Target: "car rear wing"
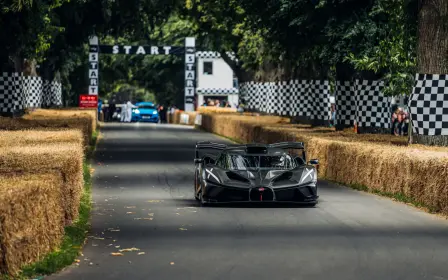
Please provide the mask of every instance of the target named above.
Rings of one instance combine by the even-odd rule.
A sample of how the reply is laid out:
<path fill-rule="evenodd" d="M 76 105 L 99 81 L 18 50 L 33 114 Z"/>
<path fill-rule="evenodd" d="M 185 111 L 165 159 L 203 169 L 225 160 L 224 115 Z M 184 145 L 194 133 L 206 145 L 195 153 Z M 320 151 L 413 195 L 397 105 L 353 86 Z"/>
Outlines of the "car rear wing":
<path fill-rule="evenodd" d="M 272 148 L 283 149 L 301 149 L 303 154 L 304 160 L 306 156 L 304 148 L 304 142 L 282 142 L 270 144 L 252 144 L 240 145 L 242 144 L 230 145 L 223 144 L 207 141 L 201 141 L 196 143 L 195 152 L 195 157 L 199 159 L 199 150 L 204 149 L 222 150 L 231 149 L 246 149 L 247 151 L 252 150 L 257 151 L 261 148 L 265 150 Z"/>
<path fill-rule="evenodd" d="M 268 148 L 272 148 L 289 149 L 304 149 L 304 143 L 302 142 L 278 142 L 280 143 L 275 143 L 267 145 Z"/>
<path fill-rule="evenodd" d="M 224 150 L 228 147 L 227 145 L 213 142 L 205 141 L 199 141 L 201 142 L 197 142 L 195 148 L 195 158 L 198 159 L 199 157 L 199 150 L 204 149 Z"/>

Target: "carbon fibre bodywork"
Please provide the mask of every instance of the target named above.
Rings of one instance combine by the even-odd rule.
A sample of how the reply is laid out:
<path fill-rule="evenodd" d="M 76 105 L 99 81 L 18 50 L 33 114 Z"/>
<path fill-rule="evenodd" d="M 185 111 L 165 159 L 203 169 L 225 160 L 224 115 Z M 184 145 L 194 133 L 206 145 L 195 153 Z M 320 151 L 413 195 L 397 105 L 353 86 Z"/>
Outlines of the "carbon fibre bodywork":
<path fill-rule="evenodd" d="M 314 205 L 318 202 L 317 183 L 317 171 L 314 165 L 306 163 L 306 156 L 302 143 L 279 143 L 271 145 L 255 144 L 227 146 L 216 146 L 220 153 L 216 156 L 216 160 L 207 155 L 195 160 L 195 198 L 203 204 L 214 203 L 247 202 L 276 202 L 301 203 Z M 249 168 L 240 170 L 226 166 L 225 158 L 233 155 L 244 156 L 279 156 L 290 157 L 291 155 L 285 150 L 291 148 L 303 150 L 302 157 L 294 158 L 294 162 L 287 168 L 280 169 L 276 168 Z M 206 143 L 205 147 L 213 149 L 213 143 Z M 317 164 L 317 159 L 310 162 Z M 201 149 L 197 144 L 196 150 Z"/>

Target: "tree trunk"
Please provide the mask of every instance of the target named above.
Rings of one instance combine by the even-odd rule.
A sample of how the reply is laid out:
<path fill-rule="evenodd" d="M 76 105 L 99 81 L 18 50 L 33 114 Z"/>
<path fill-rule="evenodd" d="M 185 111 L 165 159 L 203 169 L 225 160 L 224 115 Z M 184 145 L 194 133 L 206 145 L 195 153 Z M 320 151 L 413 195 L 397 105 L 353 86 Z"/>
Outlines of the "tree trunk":
<path fill-rule="evenodd" d="M 419 0 L 418 27 L 417 63 L 418 69 L 418 73 L 425 74 L 448 74 L 448 0 Z"/>
<path fill-rule="evenodd" d="M 418 23 L 417 67 L 419 74 L 448 74 L 448 0 L 419 0 Z M 414 134 L 411 142 L 428 145 L 435 145 L 448 146 L 448 135 L 438 135 L 434 136 Z"/>
<path fill-rule="evenodd" d="M 252 81 L 254 77 L 254 73 L 253 73 L 242 68 L 237 62 L 230 58 L 226 52 L 227 51 L 221 51 L 220 54 L 223 59 L 229 66 L 234 72 L 237 78 L 238 78 L 238 82 L 241 83 L 245 82 Z"/>
<path fill-rule="evenodd" d="M 37 61 L 34 59 L 30 59 L 32 60 L 25 60 L 24 63 L 23 70 L 24 76 L 34 76 L 32 77 L 38 76 L 36 68 L 37 64 Z"/>

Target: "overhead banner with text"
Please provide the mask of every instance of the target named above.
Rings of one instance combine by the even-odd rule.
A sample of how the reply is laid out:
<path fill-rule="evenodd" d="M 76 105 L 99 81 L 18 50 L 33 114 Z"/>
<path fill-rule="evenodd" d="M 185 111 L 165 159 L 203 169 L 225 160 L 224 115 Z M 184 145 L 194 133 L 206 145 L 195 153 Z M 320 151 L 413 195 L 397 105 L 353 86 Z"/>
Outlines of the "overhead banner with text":
<path fill-rule="evenodd" d="M 185 86 L 184 99 L 185 111 L 194 111 L 195 85 L 195 73 L 196 69 L 195 64 L 196 57 L 195 38 L 191 37 L 185 38 L 185 46 L 181 47 L 177 46 L 148 46 L 112 45 L 100 45 L 99 42 L 98 37 L 92 35 L 89 39 L 89 73 L 88 71 L 89 84 L 88 95 L 99 95 L 99 54 L 111 54 L 116 55 L 120 54 L 129 55 L 185 55 Z"/>

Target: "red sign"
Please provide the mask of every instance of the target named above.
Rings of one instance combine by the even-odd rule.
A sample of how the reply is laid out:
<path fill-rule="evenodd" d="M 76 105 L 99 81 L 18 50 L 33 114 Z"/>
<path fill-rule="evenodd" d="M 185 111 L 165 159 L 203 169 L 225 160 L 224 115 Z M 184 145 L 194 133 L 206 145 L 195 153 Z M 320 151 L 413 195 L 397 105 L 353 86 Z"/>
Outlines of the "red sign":
<path fill-rule="evenodd" d="M 79 107 L 82 108 L 97 108 L 98 106 L 98 96 L 96 95 L 80 95 L 79 98 Z"/>

